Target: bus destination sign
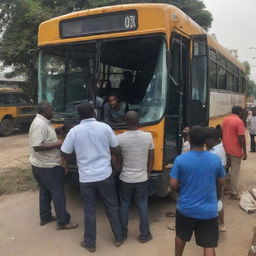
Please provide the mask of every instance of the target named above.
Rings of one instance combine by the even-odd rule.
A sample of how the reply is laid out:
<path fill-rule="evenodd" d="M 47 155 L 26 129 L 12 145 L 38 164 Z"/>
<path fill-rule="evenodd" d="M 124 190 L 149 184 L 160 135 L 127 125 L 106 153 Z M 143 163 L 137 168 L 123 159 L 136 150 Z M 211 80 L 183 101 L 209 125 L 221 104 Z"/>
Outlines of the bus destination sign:
<path fill-rule="evenodd" d="M 128 31 L 136 30 L 138 27 L 138 16 L 136 10 L 129 10 L 125 11 L 115 12 L 88 16 L 71 19 L 65 20 L 60 21 L 60 37 L 63 38 L 80 37 L 108 33 Z"/>

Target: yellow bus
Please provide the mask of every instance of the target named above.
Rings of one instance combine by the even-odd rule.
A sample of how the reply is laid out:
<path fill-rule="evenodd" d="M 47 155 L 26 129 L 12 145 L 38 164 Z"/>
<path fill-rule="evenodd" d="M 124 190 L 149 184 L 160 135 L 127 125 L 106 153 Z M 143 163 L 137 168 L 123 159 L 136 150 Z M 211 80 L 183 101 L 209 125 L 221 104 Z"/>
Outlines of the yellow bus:
<path fill-rule="evenodd" d="M 35 106 L 31 99 L 25 94 L 21 88 L 14 88 L 0 88 L 0 136 L 7 136 L 11 135 L 14 131 L 15 127 L 19 127 L 27 131 L 32 121 L 35 116 Z"/>
<path fill-rule="evenodd" d="M 233 105 L 244 105 L 245 98 L 244 93 L 245 89 L 244 66 L 195 22 L 175 6 L 164 4 L 128 4 L 91 9 L 72 13 L 43 22 L 39 27 L 38 44 L 40 49 L 39 62 L 39 100 L 46 100 L 53 103 L 55 114 L 53 122 L 58 125 L 68 122 L 77 122 L 76 108 L 79 103 L 89 101 L 93 103 L 99 120 L 103 120 L 104 102 L 104 94 L 107 90 L 106 83 L 111 84 L 111 89 L 118 91 L 123 78 L 123 74 L 129 72 L 131 78 L 128 92 L 131 97 L 125 102 L 127 110 L 135 110 L 139 112 L 141 129 L 152 133 L 155 145 L 155 162 L 151 180 L 156 194 L 165 195 L 168 191 L 168 175 L 169 169 L 175 158 L 181 151 L 182 141 L 181 132 L 183 127 L 195 125 L 212 126 L 217 127 Z M 126 128 L 124 123 L 110 124 L 117 134 L 123 132 Z"/>

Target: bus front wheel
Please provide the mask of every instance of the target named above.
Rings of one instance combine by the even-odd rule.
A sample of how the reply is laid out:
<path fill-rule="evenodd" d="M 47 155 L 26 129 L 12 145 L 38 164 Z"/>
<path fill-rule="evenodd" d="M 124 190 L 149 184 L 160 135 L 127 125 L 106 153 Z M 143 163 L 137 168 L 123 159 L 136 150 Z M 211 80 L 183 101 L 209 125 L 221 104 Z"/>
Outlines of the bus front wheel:
<path fill-rule="evenodd" d="M 6 118 L 4 119 L 0 122 L 0 135 L 3 136 L 7 136 L 11 135 L 14 131 L 14 121 L 12 119 Z"/>

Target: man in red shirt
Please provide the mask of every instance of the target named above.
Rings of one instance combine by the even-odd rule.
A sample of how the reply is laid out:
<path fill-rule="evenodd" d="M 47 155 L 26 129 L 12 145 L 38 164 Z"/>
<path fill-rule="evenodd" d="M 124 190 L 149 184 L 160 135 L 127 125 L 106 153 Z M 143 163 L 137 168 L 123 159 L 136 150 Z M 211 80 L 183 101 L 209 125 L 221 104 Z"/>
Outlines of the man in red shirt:
<path fill-rule="evenodd" d="M 239 199 L 237 188 L 241 159 L 246 160 L 247 158 L 246 147 L 245 132 L 245 128 L 244 123 L 239 116 L 242 112 L 243 108 L 239 106 L 233 106 L 232 110 L 232 114 L 224 118 L 222 126 L 222 139 L 226 154 L 227 154 L 227 163 L 231 165 L 230 175 L 231 199 Z"/>

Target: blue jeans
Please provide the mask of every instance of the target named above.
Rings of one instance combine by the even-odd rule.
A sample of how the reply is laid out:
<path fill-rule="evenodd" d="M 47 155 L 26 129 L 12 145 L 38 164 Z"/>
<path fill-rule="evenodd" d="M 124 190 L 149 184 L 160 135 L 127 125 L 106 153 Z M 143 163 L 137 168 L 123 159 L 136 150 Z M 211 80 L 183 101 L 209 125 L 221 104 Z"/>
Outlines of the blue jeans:
<path fill-rule="evenodd" d="M 91 248 L 96 248 L 96 195 L 98 191 L 104 204 L 111 227 L 117 241 L 123 240 L 122 229 L 119 212 L 119 207 L 116 188 L 113 176 L 111 176 L 104 180 L 96 182 L 80 183 L 80 189 L 84 204 L 84 241 L 86 245 Z"/>
<path fill-rule="evenodd" d="M 123 228 L 123 232 L 124 236 L 126 236 L 128 231 L 128 215 L 129 207 L 132 201 L 133 196 L 136 203 L 136 204 L 139 209 L 140 223 L 140 238 L 145 239 L 147 239 L 150 234 L 150 231 L 148 217 L 148 182 L 134 183 L 127 183 L 120 180 L 119 188 L 120 192 L 120 197 L 121 203 L 120 212 L 121 220 Z"/>
<path fill-rule="evenodd" d="M 38 183 L 39 189 L 39 201 L 40 217 L 41 221 L 45 221 L 50 220 L 52 215 L 51 210 L 51 201 L 53 201 L 57 219 L 57 223 L 60 225 L 64 225 L 69 223 L 70 218 L 70 214 L 66 210 L 66 203 L 64 191 L 64 183 L 63 185 L 64 171 L 61 166 L 57 166 L 52 168 L 41 168 L 32 166 L 32 171 L 34 176 Z"/>

